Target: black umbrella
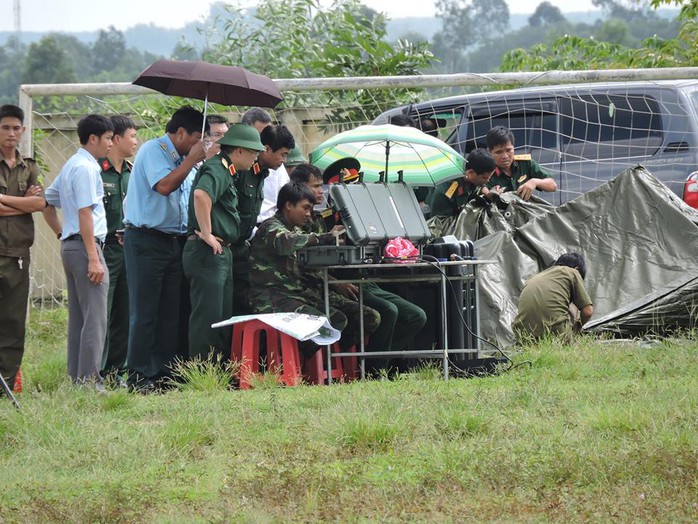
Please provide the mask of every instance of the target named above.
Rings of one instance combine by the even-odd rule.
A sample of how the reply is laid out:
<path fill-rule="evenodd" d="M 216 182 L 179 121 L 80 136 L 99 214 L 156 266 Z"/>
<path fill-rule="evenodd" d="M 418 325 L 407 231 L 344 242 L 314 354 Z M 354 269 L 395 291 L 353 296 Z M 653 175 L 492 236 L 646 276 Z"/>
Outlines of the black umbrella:
<path fill-rule="evenodd" d="M 206 111 L 206 103 L 209 101 L 225 105 L 255 106 L 273 108 L 284 98 L 270 77 L 250 72 L 241 67 L 212 64 L 200 61 L 180 61 L 163 59 L 155 62 L 143 71 L 132 83 L 149 88 L 167 95 L 186 97 L 204 100 L 204 115 Z"/>

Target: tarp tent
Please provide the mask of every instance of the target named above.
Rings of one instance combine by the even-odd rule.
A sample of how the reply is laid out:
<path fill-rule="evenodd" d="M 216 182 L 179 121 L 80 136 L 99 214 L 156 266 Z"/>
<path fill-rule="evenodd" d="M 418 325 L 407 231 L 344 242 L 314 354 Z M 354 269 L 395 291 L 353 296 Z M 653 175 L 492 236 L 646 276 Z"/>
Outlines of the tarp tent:
<path fill-rule="evenodd" d="M 625 336 L 641 335 L 649 332 L 662 333 L 678 328 L 694 328 L 698 323 L 698 211 L 690 208 L 642 167 L 638 166 L 624 171 L 610 182 L 557 208 L 535 202 L 524 202 L 514 194 L 503 194 L 502 201 L 506 206 L 481 207 L 474 201 L 457 217 L 448 219 L 436 218 L 430 221 L 433 232 L 439 235 L 454 234 L 457 238 L 474 240 L 477 257 L 497 260 L 497 264 L 482 267 L 480 274 L 480 310 L 482 335 L 506 346 L 515 342 L 510 326 L 515 315 L 520 291 L 525 281 L 534 274 L 550 266 L 559 255 L 569 251 L 581 252 L 587 262 L 586 286 L 594 303 L 595 315 L 585 329 L 618 333 Z"/>

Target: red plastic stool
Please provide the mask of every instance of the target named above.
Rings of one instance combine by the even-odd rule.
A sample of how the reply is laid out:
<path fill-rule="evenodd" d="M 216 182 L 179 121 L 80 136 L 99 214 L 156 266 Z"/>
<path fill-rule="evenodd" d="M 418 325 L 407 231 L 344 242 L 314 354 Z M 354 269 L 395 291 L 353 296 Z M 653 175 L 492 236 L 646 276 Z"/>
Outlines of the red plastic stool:
<path fill-rule="evenodd" d="M 323 346 L 310 357 L 305 360 L 305 368 L 309 383 L 314 384 L 326 384 L 328 380 L 326 347 Z M 332 357 L 332 371 L 331 375 L 333 380 L 342 380 L 344 375 L 342 359 L 338 357 Z M 331 352 L 336 353 L 340 351 L 338 342 L 332 345 Z"/>
<path fill-rule="evenodd" d="M 294 386 L 300 384 L 302 380 L 300 357 L 297 340 L 290 336 L 281 332 L 277 332 L 279 337 L 279 345 L 270 351 L 268 351 L 269 359 L 269 369 L 278 372 L 280 367 L 280 378 L 281 382 L 288 386 Z"/>
<path fill-rule="evenodd" d="M 259 348 L 260 336 L 262 332 L 266 332 L 268 367 L 270 371 L 277 371 L 281 368 L 280 380 L 287 385 L 296 385 L 301 380 L 300 369 L 300 359 L 297 344 L 295 339 L 258 320 L 251 320 L 234 324 L 233 331 L 231 354 L 231 361 L 240 362 L 241 366 L 238 375 L 240 389 L 247 389 L 251 387 L 250 381 L 253 375 L 259 372 Z"/>
<path fill-rule="evenodd" d="M 325 384 L 328 380 L 326 348 L 324 346 L 304 362 L 307 373 L 308 379 L 311 384 Z M 357 379 L 359 375 L 357 357 L 332 357 L 332 380 L 344 381 L 348 381 Z M 332 354 L 341 352 L 340 344 L 337 342 L 332 345 L 331 350 Z M 348 351 L 355 352 L 356 348 L 353 345 Z"/>

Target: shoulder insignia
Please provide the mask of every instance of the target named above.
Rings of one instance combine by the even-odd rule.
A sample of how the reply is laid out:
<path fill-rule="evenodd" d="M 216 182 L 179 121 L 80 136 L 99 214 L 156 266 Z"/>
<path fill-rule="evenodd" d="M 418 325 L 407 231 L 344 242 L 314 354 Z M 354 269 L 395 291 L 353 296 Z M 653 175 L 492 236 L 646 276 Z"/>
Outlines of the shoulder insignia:
<path fill-rule="evenodd" d="M 252 170 L 255 175 L 257 175 L 259 174 L 261 169 L 259 163 L 257 162 L 255 162 L 252 167 Z"/>
<path fill-rule="evenodd" d="M 451 198 L 455 192 L 458 187 L 458 181 L 454 181 L 445 192 L 445 196 L 448 198 Z"/>
<path fill-rule="evenodd" d="M 228 161 L 225 158 L 221 157 L 221 164 L 222 164 L 224 168 L 228 169 L 229 165 Z"/>
<path fill-rule="evenodd" d="M 521 154 L 517 155 L 514 155 L 514 161 L 531 161 L 532 159 L 531 154 Z"/>
<path fill-rule="evenodd" d="M 326 208 L 328 209 L 323 210 L 320 214 L 323 219 L 325 219 L 333 215 L 333 210 L 330 208 Z"/>
<path fill-rule="evenodd" d="M 236 175 L 236 171 L 235 166 L 231 164 L 231 165 L 228 166 L 228 170 L 229 170 L 231 176 L 232 176 Z M 223 160 L 224 162 L 226 161 L 224 160 Z"/>
<path fill-rule="evenodd" d="M 524 174 L 519 177 L 517 181 L 519 183 L 521 183 L 526 180 L 528 176 Z"/>
<path fill-rule="evenodd" d="M 110 165 L 109 161 L 105 158 L 102 162 L 101 167 L 103 171 L 107 171 L 109 169 Z"/>
<path fill-rule="evenodd" d="M 167 144 L 164 142 L 160 142 L 160 146 L 163 151 L 167 151 L 168 147 L 167 149 Z"/>

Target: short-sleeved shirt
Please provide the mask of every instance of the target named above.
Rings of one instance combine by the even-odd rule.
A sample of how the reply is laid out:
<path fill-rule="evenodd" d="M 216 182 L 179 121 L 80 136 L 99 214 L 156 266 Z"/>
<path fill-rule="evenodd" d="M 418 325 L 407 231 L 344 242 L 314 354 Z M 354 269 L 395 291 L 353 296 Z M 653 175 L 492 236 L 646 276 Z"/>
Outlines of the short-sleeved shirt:
<path fill-rule="evenodd" d="M 538 338 L 548 332 L 560 333 L 570 324 L 569 313 L 569 307 L 572 302 L 580 309 L 593 304 L 584 286 L 580 273 L 575 269 L 565 266 L 554 266 L 530 278 L 525 284 L 519 299 L 518 312 L 512 325 L 515 332 L 526 333 Z"/>
<path fill-rule="evenodd" d="M 270 172 L 269 168 L 263 168 L 256 162 L 250 170 L 238 171 L 235 181 L 238 198 L 238 208 L 240 220 L 240 241 L 248 239 L 251 235 L 256 224 L 264 198 L 264 183 Z"/>
<path fill-rule="evenodd" d="M 192 186 L 189 205 L 188 230 L 190 235 L 200 228 L 196 217 L 194 199 L 194 192 L 198 189 L 206 192 L 212 200 L 211 217 L 211 233 L 226 242 L 235 243 L 239 236 L 239 227 L 240 221 L 237 208 L 237 192 L 234 183 L 235 171 L 226 153 L 221 152 L 205 162 L 199 169 Z"/>
<path fill-rule="evenodd" d="M 186 232 L 186 216 L 181 204 L 182 192 L 182 186 L 166 196 L 159 193 L 155 188 L 158 183 L 181 164 L 182 159 L 167 134 L 161 137 L 150 140 L 141 146 L 135 158 L 128 186 L 128 200 L 125 213 L 124 223 L 136 227 L 144 227 L 156 229 L 167 233 L 181 234 Z"/>
<path fill-rule="evenodd" d="M 198 171 L 202 164 L 197 164 L 189 173 L 182 183 L 179 190 L 180 198 L 180 206 L 182 215 L 184 219 L 183 223 L 183 227 L 188 230 L 189 204 L 191 199 L 192 187 Z"/>
<path fill-rule="evenodd" d="M 550 178 L 549 174 L 539 166 L 539 164 L 528 155 L 516 155 L 511 166 L 511 177 L 502 171 L 497 167 L 486 185 L 489 189 L 498 186 L 506 191 L 515 191 L 523 184 L 533 178 L 540 179 Z"/>
<path fill-rule="evenodd" d="M 49 204 L 63 210 L 64 225 L 61 239 L 65 239 L 80 232 L 79 219 L 79 210 L 85 208 L 91 208 L 93 221 L 94 236 L 104 241 L 107 233 L 106 215 L 103 202 L 104 191 L 101 176 L 101 167 L 95 158 L 84 148 L 80 148 L 65 164 L 54 181 L 45 191 L 45 198 Z"/>
<path fill-rule="evenodd" d="M 21 257 L 29 257 L 30 249 L 34 241 L 34 225 L 31 212 L 16 216 L 0 217 L 0 256 Z M 5 160 L 4 156 L 0 152 L 0 192 L 4 195 L 22 197 L 30 186 L 39 184 L 38 180 L 40 175 L 39 167 L 32 158 L 23 158 L 15 149 L 16 164 L 11 170 Z"/>
<path fill-rule="evenodd" d="M 435 187 L 431 190 L 427 198 L 426 202 L 430 207 L 432 216 L 453 216 L 457 214 L 473 199 L 479 195 L 481 187 L 475 185 L 464 178 L 458 180 L 446 182 Z"/>
<path fill-rule="evenodd" d="M 118 172 L 108 158 L 103 158 L 98 160 L 101 168 L 101 176 L 103 184 L 104 196 L 104 204 L 106 215 L 108 236 L 114 236 L 117 230 L 123 229 L 124 210 L 124 199 L 126 198 L 128 182 L 132 168 L 132 164 L 127 161 L 123 161 L 121 172 Z"/>

